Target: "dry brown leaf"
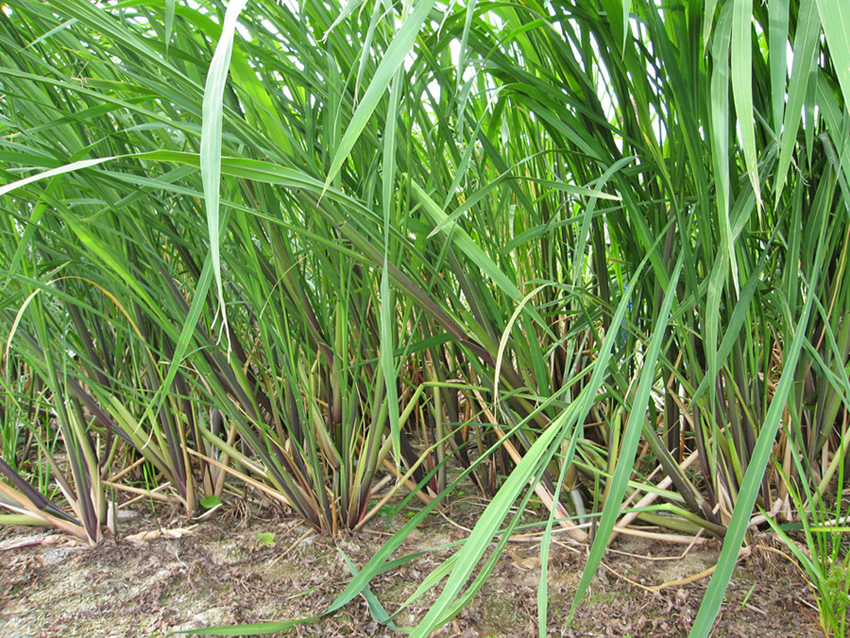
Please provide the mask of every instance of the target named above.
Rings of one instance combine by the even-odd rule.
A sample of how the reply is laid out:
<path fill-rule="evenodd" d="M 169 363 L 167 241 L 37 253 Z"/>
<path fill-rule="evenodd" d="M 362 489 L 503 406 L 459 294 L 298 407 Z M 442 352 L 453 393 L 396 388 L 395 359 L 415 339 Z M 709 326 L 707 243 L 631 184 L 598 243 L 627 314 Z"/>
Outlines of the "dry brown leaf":
<path fill-rule="evenodd" d="M 162 538 L 171 539 L 176 539 L 193 534 L 197 525 L 192 525 L 185 528 L 158 529 L 141 532 L 127 536 L 125 540 L 133 542 L 140 542 L 154 540 Z"/>

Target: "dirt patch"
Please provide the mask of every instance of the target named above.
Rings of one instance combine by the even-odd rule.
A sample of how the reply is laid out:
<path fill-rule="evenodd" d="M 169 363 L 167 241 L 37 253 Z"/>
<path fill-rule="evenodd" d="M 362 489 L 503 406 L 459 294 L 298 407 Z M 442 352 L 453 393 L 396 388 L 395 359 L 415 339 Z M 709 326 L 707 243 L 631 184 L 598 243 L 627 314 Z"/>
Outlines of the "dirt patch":
<path fill-rule="evenodd" d="M 196 525 L 176 518 L 160 526 L 152 515 L 137 509 L 122 526 L 117 537 L 92 548 L 71 545 L 66 538 L 30 528 L 4 528 L 0 533 L 0 600 L 0 637 L 20 638 L 165 636 L 168 632 L 209 626 L 279 621 L 319 615 L 351 579 L 342 551 L 360 568 L 405 520 L 379 520 L 362 532 L 333 539 L 318 536 L 298 521 L 254 515 L 246 518 L 244 507 Z M 645 588 L 667 582 L 684 581 L 711 568 L 719 555 L 719 546 L 680 547 L 624 536 L 615 541 L 587 597 L 570 625 L 565 624 L 587 551 L 559 540 L 550 549 L 547 635 L 560 637 L 613 636 L 650 637 L 687 636 L 709 578 L 650 592 Z M 738 565 L 712 636 L 822 636 L 809 588 L 795 566 L 772 551 L 758 550 Z M 539 545 L 533 537 L 511 544 L 482 589 L 456 620 L 434 635 L 449 638 L 537 636 Z M 455 550 L 448 545 L 464 538 L 473 517 L 469 512 L 448 519 L 434 515 L 411 535 L 394 557 L 426 552 L 373 580 L 371 589 L 388 613 L 394 613 L 429 573 Z M 366 601 L 360 596 L 334 615 L 313 623 L 298 626 L 275 636 L 400 636 L 372 618 Z M 439 593 L 431 590 L 395 618 L 397 627 L 409 627 L 420 621 Z M 132 541 L 126 537 L 143 532 L 160 538 Z M 179 528 L 184 535 L 171 539 L 160 534 Z"/>

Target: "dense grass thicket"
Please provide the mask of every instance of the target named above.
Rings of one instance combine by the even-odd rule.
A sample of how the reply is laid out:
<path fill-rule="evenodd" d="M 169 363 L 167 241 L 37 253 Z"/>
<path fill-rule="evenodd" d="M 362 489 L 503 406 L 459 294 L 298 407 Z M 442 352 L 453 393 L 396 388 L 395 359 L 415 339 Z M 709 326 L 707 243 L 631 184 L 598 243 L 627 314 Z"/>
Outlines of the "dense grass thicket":
<path fill-rule="evenodd" d="M 95 544 L 109 531 L 111 503 L 139 495 L 178 503 L 191 517 L 243 490 L 284 504 L 322 533 L 359 528 L 389 502 L 418 498 L 422 511 L 362 569 L 331 611 L 361 593 L 413 526 L 444 501 L 458 481 L 472 481 L 491 502 L 474 531 L 443 572 L 442 594 L 412 635 L 422 637 L 449 621 L 484 582 L 498 551 L 469 582 L 494 537 L 502 548 L 529 498 L 546 506 L 539 606 L 545 636 L 547 541 L 555 524 L 592 545 L 577 604 L 618 526 L 680 540 L 698 533 L 724 538 L 724 550 L 691 635 L 707 636 L 751 522 L 777 531 L 802 528 L 810 553 L 797 552 L 818 594 L 824 627 L 843 635 L 850 582 L 842 543 L 849 399 L 850 295 L 847 272 L 850 225 L 850 15 L 845 0 L 594 1 L 324 2 L 15 0 L 0 7 L 0 501 L 3 523 L 50 524 Z"/>

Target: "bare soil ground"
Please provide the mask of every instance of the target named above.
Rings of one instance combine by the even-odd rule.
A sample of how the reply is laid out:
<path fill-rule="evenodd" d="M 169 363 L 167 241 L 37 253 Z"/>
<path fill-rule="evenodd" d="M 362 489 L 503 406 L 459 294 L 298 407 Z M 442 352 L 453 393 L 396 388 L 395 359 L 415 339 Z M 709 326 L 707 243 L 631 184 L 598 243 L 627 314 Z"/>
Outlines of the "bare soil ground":
<path fill-rule="evenodd" d="M 92 548 L 75 545 L 68 538 L 40 529 L 0 527 L 0 638 L 110 637 L 164 636 L 173 631 L 212 626 L 287 620 L 321 614 L 352 577 L 339 549 L 360 568 L 404 520 L 377 520 L 364 531 L 335 539 L 319 536 L 297 521 L 250 511 L 243 503 L 198 524 L 176 517 L 155 516 L 138 506 L 121 525 L 117 535 Z M 719 545 L 687 547 L 622 536 L 615 540 L 585 602 L 570 625 L 565 624 L 588 549 L 558 540 L 550 554 L 548 637 L 622 636 L 658 638 L 687 635 L 708 582 L 707 576 L 652 592 L 647 587 L 690 579 L 710 569 L 719 555 Z M 796 566 L 768 547 L 772 541 L 765 536 L 762 549 L 755 549 L 737 568 L 712 635 L 718 637 L 821 636 L 811 592 Z M 537 588 L 540 574 L 538 541 L 512 542 L 483 588 L 455 621 L 433 635 L 445 638 L 537 636 Z M 462 512 L 451 510 L 450 517 L 433 516 L 409 537 L 396 556 L 427 552 L 401 566 L 374 579 L 370 588 L 391 615 L 434 567 L 454 551 L 444 546 L 464 538 L 480 508 L 479 504 Z M 362 596 L 333 615 L 274 636 L 403 636 L 374 621 Z M 398 627 L 410 627 L 423 617 L 438 594 L 432 590 L 394 618 Z M 275 533 L 270 546 L 257 536 Z M 141 533 L 149 539 L 128 540 L 128 536 Z"/>

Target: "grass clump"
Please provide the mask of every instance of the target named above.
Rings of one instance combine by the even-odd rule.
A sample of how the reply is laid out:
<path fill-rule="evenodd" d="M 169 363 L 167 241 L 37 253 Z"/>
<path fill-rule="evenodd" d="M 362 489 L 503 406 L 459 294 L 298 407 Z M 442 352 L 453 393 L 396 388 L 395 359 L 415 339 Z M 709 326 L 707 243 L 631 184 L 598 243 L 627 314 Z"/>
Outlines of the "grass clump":
<path fill-rule="evenodd" d="M 535 494 L 551 513 L 545 534 L 557 523 L 584 539 L 576 523 L 599 513 L 581 598 L 618 523 L 681 534 L 701 530 L 724 539 L 723 555 L 691 635 L 708 635 L 756 506 L 784 525 L 783 511 L 814 512 L 831 477 L 844 465 L 850 346 L 850 288 L 846 280 L 850 168 L 847 161 L 848 21 L 837 0 L 759 3 L 538 2 L 398 3 L 166 3 L 162 6 L 23 0 L 0 11 L 2 255 L 2 504 L 14 513 L 96 542 L 103 537 L 112 491 L 149 491 L 155 482 L 190 515 L 246 485 L 284 504 L 323 533 L 361 527 L 385 505 L 372 490 L 386 476 L 425 503 L 406 530 L 446 497 L 454 476 L 470 477 L 493 501 L 463 547 L 441 596 L 413 635 L 426 635 L 452 618 L 483 583 L 491 563 L 467 586 L 491 539 L 519 523 L 508 516 Z M 334 609 L 364 590 L 405 531 L 361 570 Z M 545 568 L 538 596 L 541 636 L 546 630 Z M 840 578 L 838 570 L 820 569 L 817 582 Z"/>

